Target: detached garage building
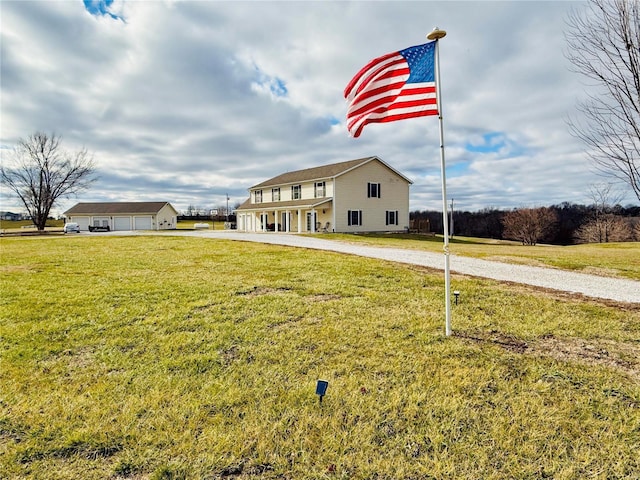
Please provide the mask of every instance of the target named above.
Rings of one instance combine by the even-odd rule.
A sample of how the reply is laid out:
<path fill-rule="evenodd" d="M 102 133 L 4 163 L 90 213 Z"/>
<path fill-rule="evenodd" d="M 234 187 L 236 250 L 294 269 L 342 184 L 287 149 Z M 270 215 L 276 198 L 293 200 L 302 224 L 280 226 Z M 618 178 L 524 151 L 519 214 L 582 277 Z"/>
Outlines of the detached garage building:
<path fill-rule="evenodd" d="M 107 227 L 111 230 L 121 231 L 138 230 L 155 230 L 176 229 L 178 211 L 169 202 L 107 202 L 105 203 L 79 203 L 64 213 L 68 222 L 74 222 L 79 224 L 81 230 L 85 231 L 89 230 L 89 226 Z"/>

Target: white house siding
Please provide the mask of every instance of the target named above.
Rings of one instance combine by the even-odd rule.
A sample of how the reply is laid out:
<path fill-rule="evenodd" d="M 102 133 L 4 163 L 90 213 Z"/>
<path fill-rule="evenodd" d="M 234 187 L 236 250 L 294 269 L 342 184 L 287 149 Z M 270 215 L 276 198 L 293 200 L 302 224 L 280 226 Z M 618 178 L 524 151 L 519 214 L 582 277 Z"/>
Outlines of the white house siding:
<path fill-rule="evenodd" d="M 160 209 L 156 216 L 157 228 L 158 230 L 171 229 L 175 229 L 177 226 L 177 213 L 171 206 L 167 204 Z"/>
<path fill-rule="evenodd" d="M 303 199 L 307 199 L 314 198 L 314 182 L 307 182 L 302 184 L 302 197 Z"/>
<path fill-rule="evenodd" d="M 340 193 L 336 201 L 336 215 L 335 224 L 336 231 L 349 232 L 404 231 L 409 224 L 409 183 L 403 178 L 380 162 L 372 161 L 336 178 L 336 191 Z M 362 210 L 362 226 L 348 226 L 347 210 Z M 380 184 L 381 198 L 367 198 L 367 186 L 368 182 Z M 386 225 L 386 211 L 395 211 L 398 210 L 398 225 Z"/>
<path fill-rule="evenodd" d="M 326 196 L 328 197 L 332 197 L 334 194 L 334 187 L 333 180 L 327 180 L 326 183 Z"/>

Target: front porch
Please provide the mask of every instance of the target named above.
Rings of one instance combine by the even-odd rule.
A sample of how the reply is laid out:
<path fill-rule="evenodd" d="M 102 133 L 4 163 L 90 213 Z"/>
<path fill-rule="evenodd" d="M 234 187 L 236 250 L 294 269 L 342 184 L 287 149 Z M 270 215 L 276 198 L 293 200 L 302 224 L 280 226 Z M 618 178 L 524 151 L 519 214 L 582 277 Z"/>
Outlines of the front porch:
<path fill-rule="evenodd" d="M 284 206 L 280 207 L 272 203 L 268 205 L 262 205 L 259 209 L 257 204 L 249 209 L 239 209 L 236 213 L 238 231 L 253 232 L 267 232 L 272 231 L 290 233 L 301 233 L 332 232 L 334 223 L 332 204 L 332 199 L 328 199 L 314 205 L 308 205 L 295 207 L 291 206 Z"/>

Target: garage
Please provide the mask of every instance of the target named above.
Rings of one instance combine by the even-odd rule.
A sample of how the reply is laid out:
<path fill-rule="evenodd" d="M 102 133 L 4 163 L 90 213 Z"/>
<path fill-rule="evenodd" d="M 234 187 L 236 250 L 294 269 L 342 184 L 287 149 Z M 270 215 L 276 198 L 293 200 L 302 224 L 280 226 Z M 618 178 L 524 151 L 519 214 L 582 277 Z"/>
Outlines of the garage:
<path fill-rule="evenodd" d="M 114 217 L 114 230 L 119 231 L 127 231 L 131 230 L 131 217 L 127 216 L 128 217 Z"/>
<path fill-rule="evenodd" d="M 151 230 L 152 228 L 152 218 L 150 217 L 134 217 L 134 230 Z"/>
<path fill-rule="evenodd" d="M 79 203 L 64 213 L 67 222 L 75 222 L 79 224 L 81 229 L 85 231 L 91 226 L 108 226 L 113 230 L 119 231 L 140 230 L 164 230 L 176 228 L 178 212 L 169 202 L 97 202 L 95 203 Z"/>
<path fill-rule="evenodd" d="M 84 216 L 77 216 L 79 217 L 74 217 L 73 220 L 74 222 L 78 223 L 80 231 L 88 231 L 90 223 L 90 217 Z"/>

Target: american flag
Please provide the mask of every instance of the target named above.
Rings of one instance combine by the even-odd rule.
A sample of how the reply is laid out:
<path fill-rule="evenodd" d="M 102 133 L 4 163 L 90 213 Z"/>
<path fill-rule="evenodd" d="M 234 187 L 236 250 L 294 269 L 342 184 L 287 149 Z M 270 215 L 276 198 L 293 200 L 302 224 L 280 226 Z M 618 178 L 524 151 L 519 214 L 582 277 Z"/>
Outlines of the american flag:
<path fill-rule="evenodd" d="M 429 42 L 375 58 L 358 72 L 345 88 L 344 97 L 349 103 L 347 114 L 347 127 L 352 137 L 358 137 L 367 123 L 382 123 L 429 115 L 438 115 L 435 75 L 435 42 Z"/>

